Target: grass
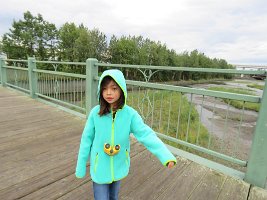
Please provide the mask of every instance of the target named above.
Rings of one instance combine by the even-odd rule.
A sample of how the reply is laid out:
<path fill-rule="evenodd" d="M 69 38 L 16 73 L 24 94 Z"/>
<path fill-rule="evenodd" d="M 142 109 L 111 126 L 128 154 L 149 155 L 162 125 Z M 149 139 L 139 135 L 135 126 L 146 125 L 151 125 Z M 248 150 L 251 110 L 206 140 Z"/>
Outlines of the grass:
<path fill-rule="evenodd" d="M 228 104 L 228 103 L 234 107 L 240 109 L 242 109 L 244 105 L 244 109 L 246 109 L 256 111 L 258 112 L 260 108 L 260 104 L 259 103 L 255 103 L 247 102 L 243 103 L 243 101 L 235 100 L 224 99 L 222 100 Z M 220 91 L 232 93 L 242 94 L 249 95 L 255 95 L 253 91 L 251 90 L 240 88 L 234 88 L 216 87 L 210 87 L 209 90 Z M 229 102 L 230 100 L 230 104 Z"/>
<path fill-rule="evenodd" d="M 254 84 L 250 84 L 246 86 L 249 86 L 247 87 L 259 89 L 262 90 L 264 89 L 264 85 Z"/>
<path fill-rule="evenodd" d="M 251 82 L 252 81 L 244 80 L 231 80 L 233 81 L 229 81 L 231 82 L 243 84 L 250 84 Z"/>
<path fill-rule="evenodd" d="M 185 86 L 197 84 L 210 84 L 225 85 L 224 81 L 228 81 L 228 79 L 201 79 L 199 80 L 183 80 L 175 81 L 161 82 L 158 83 L 162 84 L 167 84 L 174 85 Z"/>

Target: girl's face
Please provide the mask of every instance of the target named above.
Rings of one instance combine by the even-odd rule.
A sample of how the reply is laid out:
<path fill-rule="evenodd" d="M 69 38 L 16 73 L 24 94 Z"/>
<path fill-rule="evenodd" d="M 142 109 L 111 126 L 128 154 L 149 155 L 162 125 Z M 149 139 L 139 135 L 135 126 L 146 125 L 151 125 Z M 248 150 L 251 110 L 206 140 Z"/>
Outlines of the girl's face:
<path fill-rule="evenodd" d="M 105 100 L 106 101 L 110 104 L 111 108 L 116 108 L 117 102 L 121 95 L 121 90 L 119 86 L 117 85 L 115 81 L 111 80 L 107 85 L 103 86 L 103 88 L 102 95 Z"/>

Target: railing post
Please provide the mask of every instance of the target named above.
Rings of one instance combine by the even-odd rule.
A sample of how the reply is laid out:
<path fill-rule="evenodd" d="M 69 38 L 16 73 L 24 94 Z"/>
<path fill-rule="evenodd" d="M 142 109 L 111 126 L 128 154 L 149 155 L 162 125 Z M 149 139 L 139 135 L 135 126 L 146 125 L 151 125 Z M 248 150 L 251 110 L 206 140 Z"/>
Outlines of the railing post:
<path fill-rule="evenodd" d="M 29 57 L 28 60 L 28 74 L 29 82 L 30 96 L 33 98 L 37 98 L 36 91 L 37 93 L 37 74 L 32 70 L 36 69 L 36 62 L 35 58 Z"/>
<path fill-rule="evenodd" d="M 5 66 L 6 66 L 5 60 L 4 58 L 0 58 L 0 72 L 1 84 L 4 88 L 6 86 L 7 78 L 6 74 L 6 70 Z"/>
<path fill-rule="evenodd" d="M 86 60 L 86 99 L 86 116 L 88 117 L 89 114 L 91 109 L 98 103 L 97 94 L 97 88 L 98 84 L 96 79 L 94 78 L 98 76 L 98 66 L 97 66 L 94 64 L 98 62 L 98 60 L 93 58 L 90 58 Z"/>
<path fill-rule="evenodd" d="M 251 151 L 249 157 L 247 169 L 245 176 L 245 181 L 246 181 L 252 184 L 263 188 L 267 187 L 267 80 L 266 78 L 264 90 L 263 92 L 261 105 L 258 117 L 254 134 L 253 138 Z"/>

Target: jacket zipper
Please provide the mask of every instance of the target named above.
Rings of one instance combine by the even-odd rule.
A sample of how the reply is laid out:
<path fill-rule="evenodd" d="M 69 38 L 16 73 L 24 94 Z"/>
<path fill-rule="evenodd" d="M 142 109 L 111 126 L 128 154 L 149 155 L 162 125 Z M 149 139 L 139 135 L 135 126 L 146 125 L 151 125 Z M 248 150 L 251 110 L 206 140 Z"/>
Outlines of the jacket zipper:
<path fill-rule="evenodd" d="M 116 113 L 113 119 L 113 110 L 112 113 L 112 125 L 111 140 L 111 146 L 114 146 L 114 122 L 116 117 Z M 115 180 L 114 175 L 114 165 L 113 156 L 110 156 L 111 160 L 110 159 L 111 163 L 110 162 L 111 166 L 111 173 L 112 181 L 113 181 Z"/>

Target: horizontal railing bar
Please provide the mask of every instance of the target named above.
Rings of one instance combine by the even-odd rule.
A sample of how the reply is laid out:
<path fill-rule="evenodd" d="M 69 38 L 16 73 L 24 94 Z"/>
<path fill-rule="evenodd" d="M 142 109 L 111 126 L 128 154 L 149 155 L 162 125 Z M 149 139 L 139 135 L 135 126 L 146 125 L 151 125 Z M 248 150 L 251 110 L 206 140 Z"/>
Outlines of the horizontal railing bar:
<path fill-rule="evenodd" d="M 5 61 L 20 62 L 26 62 L 27 64 L 28 60 L 25 60 L 13 59 L 2 59 Z"/>
<path fill-rule="evenodd" d="M 25 92 L 30 93 L 30 90 L 28 90 L 24 88 L 8 83 L 4 83 L 7 85 L 14 88 L 21 90 Z"/>
<path fill-rule="evenodd" d="M 196 68 L 184 67 L 164 66 L 160 66 L 140 65 L 136 65 L 116 64 L 98 63 L 94 64 L 97 66 L 108 67 L 112 67 L 131 68 L 144 69 L 163 70 L 181 71 L 198 72 L 218 73 L 243 74 L 258 75 L 266 75 L 267 73 L 266 71 L 262 70 L 245 70 L 227 69 L 207 68 Z M 81 65 L 84 66 L 87 64 L 84 62 L 77 62 L 57 61 L 40 61 L 36 60 L 35 63 L 39 63 L 56 64 Z M 6 59 L 5 60 L 4 58 L 5 61 L 24 62 L 29 62 L 26 60 Z"/>
<path fill-rule="evenodd" d="M 193 88 L 178 86 L 168 85 L 164 84 L 152 83 L 138 81 L 126 80 L 126 83 L 132 85 L 150 88 L 157 89 L 172 91 L 180 92 L 185 93 L 190 93 L 199 95 L 210 96 L 214 97 L 231 99 L 236 100 L 251 102 L 257 103 L 261 102 L 261 97 L 257 96 L 248 95 L 232 93 L 225 92 L 219 91 L 215 91 L 204 89 L 196 88 L 198 89 Z M 99 77 L 95 77 L 96 80 L 99 80 Z"/>
<path fill-rule="evenodd" d="M 43 70 L 37 69 L 33 69 L 34 72 L 36 72 L 48 74 L 58 75 L 62 76 L 66 76 L 78 78 L 84 78 L 85 80 L 86 76 L 87 75 L 77 74 L 71 73 L 61 72 L 53 71 Z"/>
<path fill-rule="evenodd" d="M 59 61 L 39 61 L 37 60 L 32 62 L 39 63 L 54 64 L 62 64 L 75 65 L 79 65 L 84 66 L 87 64 L 84 62 L 73 62 L 61 61 L 63 62 Z"/>
<path fill-rule="evenodd" d="M 203 147 L 198 146 L 181 140 L 165 135 L 157 132 L 156 134 L 160 137 L 176 143 L 193 149 L 213 156 L 230 162 L 237 164 L 244 167 L 247 165 L 247 162 L 242 160 L 237 159 L 223 154 L 210 150 Z"/>
<path fill-rule="evenodd" d="M 208 96 L 223 98 L 232 99 L 236 100 L 252 102 L 257 103 L 261 102 L 261 97 L 257 96 L 247 95 L 232 93 L 218 91 L 214 91 L 210 90 L 197 88 L 198 89 L 193 88 L 185 87 L 180 86 L 166 85 L 155 83 L 151 83 L 135 81 L 129 81 L 128 79 L 127 83 L 131 85 L 146 87 L 151 88 L 158 89 L 181 92 L 184 93 L 189 93 L 201 95 Z"/>
<path fill-rule="evenodd" d="M 180 71 L 199 72 L 201 72 L 218 73 L 241 74 L 249 74 L 253 75 L 255 74 L 259 75 L 263 75 L 267 74 L 267 72 L 266 71 L 256 70 L 258 71 L 250 70 L 245 70 L 227 69 L 208 68 L 199 68 L 181 67 L 162 66 L 138 65 L 134 65 L 118 64 L 113 64 L 99 63 L 94 64 L 97 66 L 108 67 L 128 68 L 143 69 L 163 70 Z"/>
<path fill-rule="evenodd" d="M 195 154 L 189 152 L 183 151 L 185 150 L 178 149 L 172 146 L 168 145 L 166 145 L 170 151 L 174 154 L 184 158 L 186 158 L 192 161 L 197 163 L 208 167 L 217 171 L 219 171 L 223 173 L 240 179 L 244 179 L 245 175 L 245 173 L 226 166 L 222 164 L 216 162 L 206 158 L 204 158 Z"/>
<path fill-rule="evenodd" d="M 17 67 L 13 66 L 3 66 L 4 68 L 11 69 L 19 70 L 28 71 L 28 68 Z"/>
<path fill-rule="evenodd" d="M 68 103 L 54 98 L 50 97 L 47 96 L 39 93 L 35 93 L 36 95 L 44 98 L 47 99 L 54 101 L 58 103 L 60 103 L 64 105 L 66 105 L 70 107 L 73 107 L 80 110 L 85 112 L 87 110 L 84 108 L 80 107 L 73 104 Z"/>

